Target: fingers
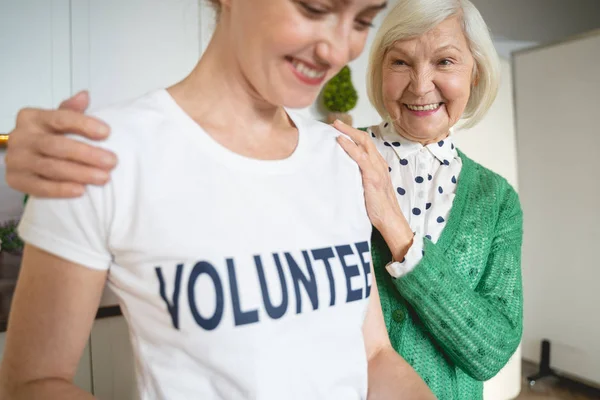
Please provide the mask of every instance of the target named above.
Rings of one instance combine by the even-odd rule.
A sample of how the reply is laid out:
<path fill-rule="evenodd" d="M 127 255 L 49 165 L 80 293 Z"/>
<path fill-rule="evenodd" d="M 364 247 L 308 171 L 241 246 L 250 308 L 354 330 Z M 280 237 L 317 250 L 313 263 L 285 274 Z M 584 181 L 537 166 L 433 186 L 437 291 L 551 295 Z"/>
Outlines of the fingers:
<path fill-rule="evenodd" d="M 75 140 L 69 137 L 53 135 L 40 136 L 34 144 L 35 149 L 43 156 L 58 160 L 71 161 L 96 168 L 105 171 L 110 171 L 116 164 L 117 160 L 115 155 L 110 151 Z"/>
<path fill-rule="evenodd" d="M 368 160 L 368 154 L 358 146 L 354 142 L 347 138 L 341 135 L 336 138 L 337 141 L 344 150 L 359 166 L 361 170 L 364 170 L 365 165 Z"/>
<path fill-rule="evenodd" d="M 34 175 L 18 174 L 13 174 L 5 176 L 9 186 L 23 193 L 27 193 L 35 197 L 54 198 L 72 198 L 81 196 L 84 192 L 85 188 L 83 185 L 73 183 L 52 181 L 41 178 Z"/>
<path fill-rule="evenodd" d="M 40 197 L 76 197 L 83 193 L 85 184 L 101 185 L 108 181 L 110 170 L 117 164 L 116 156 L 111 152 L 62 135 L 64 133 L 72 133 L 94 140 L 103 140 L 109 135 L 109 127 L 101 121 L 83 114 L 89 103 L 89 95 L 85 92 L 81 92 L 62 103 L 60 110 L 23 109 L 18 114 L 16 127 L 10 135 L 5 159 L 6 167 L 6 182 L 14 189 Z"/>
<path fill-rule="evenodd" d="M 45 122 L 45 126 L 55 132 L 62 133 L 75 133 L 93 140 L 104 140 L 109 134 L 110 130 L 107 124 L 95 118 L 83 114 L 77 111 L 61 109 L 49 111 L 43 110 L 37 111 L 40 113 L 41 121 Z"/>
<path fill-rule="evenodd" d="M 68 182 L 87 185 L 87 184 L 102 185 L 106 184 L 110 177 L 109 172 L 103 170 L 90 167 L 76 163 L 44 157 L 36 157 L 33 168 L 39 177 L 59 182 Z"/>
<path fill-rule="evenodd" d="M 21 191 L 21 184 L 18 179 L 26 177 L 30 181 L 29 176 L 35 176 L 60 182 L 64 181 L 76 184 L 90 184 L 101 185 L 107 183 L 110 177 L 109 171 L 88 166 L 79 163 L 46 157 L 34 153 L 20 152 L 7 152 L 6 157 L 6 162 L 7 168 L 6 179 L 10 186 Z"/>
<path fill-rule="evenodd" d="M 82 113 L 88 108 L 90 99 L 88 91 L 81 91 L 76 94 L 70 98 L 64 101 L 60 104 L 59 109 L 68 109 L 73 111 L 77 111 Z"/>
<path fill-rule="evenodd" d="M 336 129 L 350 137 L 357 145 L 368 146 L 371 142 L 366 133 L 366 132 L 361 131 L 350 126 L 346 124 L 339 120 L 336 120 L 333 125 Z"/>
<path fill-rule="evenodd" d="M 378 181 L 381 176 L 381 179 L 389 179 L 389 166 L 377 149 L 367 133 L 351 127 L 339 121 L 334 121 L 334 127 L 349 137 L 342 135 L 337 136 L 337 141 L 346 152 L 358 165 L 364 177 L 369 180 Z"/>
<path fill-rule="evenodd" d="M 17 116 L 17 125 L 21 130 L 25 130 L 37 133 L 41 131 L 45 132 L 60 133 L 74 133 L 88 138 L 94 140 L 101 140 L 106 138 L 110 131 L 109 126 L 97 119 L 83 114 L 77 111 L 63 109 L 59 110 L 51 110 L 33 109 L 27 108 L 20 111 Z"/>

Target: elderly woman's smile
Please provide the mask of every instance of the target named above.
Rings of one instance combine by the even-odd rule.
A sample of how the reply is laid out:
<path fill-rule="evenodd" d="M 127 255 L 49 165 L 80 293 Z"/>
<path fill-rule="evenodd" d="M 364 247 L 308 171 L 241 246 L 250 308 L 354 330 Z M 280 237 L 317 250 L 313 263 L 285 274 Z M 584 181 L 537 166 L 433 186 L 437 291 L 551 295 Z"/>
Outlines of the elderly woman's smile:
<path fill-rule="evenodd" d="M 438 111 L 443 104 L 443 102 L 436 102 L 438 103 L 424 104 L 403 104 L 407 109 L 411 111 L 417 116 L 428 116 L 433 114 Z"/>

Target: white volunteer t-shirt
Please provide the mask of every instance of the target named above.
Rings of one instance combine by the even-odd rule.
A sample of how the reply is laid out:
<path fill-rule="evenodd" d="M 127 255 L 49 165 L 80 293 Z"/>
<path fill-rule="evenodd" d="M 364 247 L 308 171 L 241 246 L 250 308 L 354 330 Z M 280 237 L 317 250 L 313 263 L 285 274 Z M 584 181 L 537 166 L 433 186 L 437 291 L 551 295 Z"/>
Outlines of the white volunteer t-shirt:
<path fill-rule="evenodd" d="M 83 197 L 74 200 L 30 198 L 18 231 L 27 243 L 92 269 L 109 269 L 108 284 L 117 295 L 128 323 L 137 366 L 138 389 L 141 399 L 363 399 L 367 392 L 367 363 L 361 331 L 371 286 L 370 245 L 371 225 L 366 214 L 359 169 L 336 142 L 337 131 L 327 125 L 290 114 L 300 133 L 298 147 L 288 159 L 272 161 L 250 159 L 231 152 L 208 136 L 174 101 L 166 90 L 159 90 L 134 101 L 93 113 L 112 127 L 112 135 L 103 145 L 117 153 L 120 161 L 106 187 L 89 187 Z"/>

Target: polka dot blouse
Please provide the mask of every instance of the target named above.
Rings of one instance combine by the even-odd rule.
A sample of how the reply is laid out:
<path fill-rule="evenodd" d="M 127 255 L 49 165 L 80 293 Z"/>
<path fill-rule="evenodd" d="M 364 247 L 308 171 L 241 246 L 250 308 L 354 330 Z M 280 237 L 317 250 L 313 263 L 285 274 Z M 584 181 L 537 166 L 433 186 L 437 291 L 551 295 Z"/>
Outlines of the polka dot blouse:
<path fill-rule="evenodd" d="M 413 270 L 422 259 L 424 252 L 424 239 L 436 243 L 445 227 L 453 202 L 462 165 L 461 160 L 450 136 L 439 142 L 424 146 L 401 137 L 390 123 L 384 122 L 382 124 L 366 129 L 388 164 L 392 182 L 395 188 L 397 198 L 404 215 L 415 234 L 414 242 L 405 257 L 399 264 L 389 265 L 387 269 L 392 277 L 398 278 Z"/>

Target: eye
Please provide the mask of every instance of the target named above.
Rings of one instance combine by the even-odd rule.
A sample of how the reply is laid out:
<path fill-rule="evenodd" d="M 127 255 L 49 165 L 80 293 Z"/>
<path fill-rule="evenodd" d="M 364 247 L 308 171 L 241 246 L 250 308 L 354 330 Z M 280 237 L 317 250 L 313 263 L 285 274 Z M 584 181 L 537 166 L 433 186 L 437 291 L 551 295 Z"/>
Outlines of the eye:
<path fill-rule="evenodd" d="M 452 65 L 454 64 L 452 60 L 446 58 L 439 61 L 439 65 L 446 66 Z"/>
<path fill-rule="evenodd" d="M 309 14 L 313 15 L 314 16 L 321 16 L 327 13 L 329 11 L 328 10 L 322 7 L 304 2 L 298 2 L 303 9 Z"/>
<path fill-rule="evenodd" d="M 374 25 L 371 21 L 365 20 L 356 20 L 357 30 L 361 31 L 369 29 L 374 27 Z"/>
<path fill-rule="evenodd" d="M 402 66 L 407 65 L 405 61 L 400 59 L 393 59 L 392 61 L 392 65 L 397 66 Z"/>

